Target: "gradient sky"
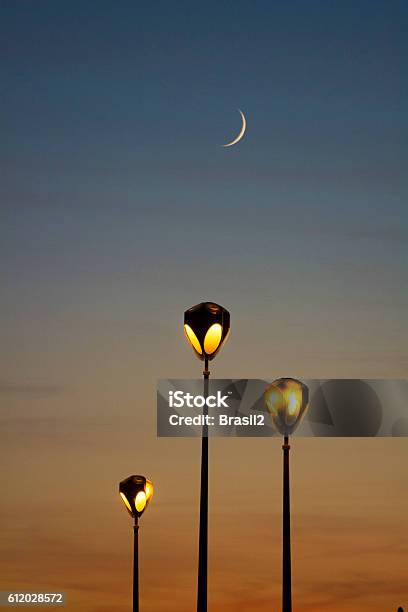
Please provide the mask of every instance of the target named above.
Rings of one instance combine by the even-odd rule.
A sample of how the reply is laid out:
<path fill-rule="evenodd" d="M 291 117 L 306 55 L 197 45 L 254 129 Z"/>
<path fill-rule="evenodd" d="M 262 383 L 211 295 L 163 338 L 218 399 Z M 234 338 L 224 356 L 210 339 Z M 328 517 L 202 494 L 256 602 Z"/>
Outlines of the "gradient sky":
<path fill-rule="evenodd" d="M 214 376 L 274 379 L 278 376 L 389 378 L 407 377 L 407 85 L 406 74 L 408 5 L 401 1 L 106 2 L 19 1 L 0 4 L 1 125 L 0 240 L 0 454 L 0 589 L 61 589 L 69 592 L 69 608 L 81 612 L 124 612 L 129 609 L 131 525 L 117 498 L 117 482 L 131 473 L 144 473 L 156 483 L 156 494 L 142 525 L 142 601 L 145 612 L 186 612 L 194 609 L 198 519 L 199 443 L 195 440 L 157 440 L 155 433 L 155 387 L 157 378 L 198 376 L 202 368 L 185 343 L 181 327 L 183 310 L 202 300 L 215 300 L 231 310 L 232 336 L 214 364 Z M 408 547 L 407 446 L 404 440 L 298 440 L 293 447 L 294 591 L 296 610 L 342 612 L 393 610 L 408 603 L 406 568 Z M 278 440 L 211 440 L 210 535 L 210 611 L 217 612 L 278 610 L 280 593 L 280 446 Z M 231 150 L 220 147 L 238 132 L 240 123 L 237 107 L 247 113 L 248 131 L 243 141 Z"/>

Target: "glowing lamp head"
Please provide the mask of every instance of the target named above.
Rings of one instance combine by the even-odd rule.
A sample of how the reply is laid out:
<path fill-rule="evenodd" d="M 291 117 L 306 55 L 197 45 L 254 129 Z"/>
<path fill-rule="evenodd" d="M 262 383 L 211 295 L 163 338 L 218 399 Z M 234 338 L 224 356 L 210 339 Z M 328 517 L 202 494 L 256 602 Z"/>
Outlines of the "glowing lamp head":
<path fill-rule="evenodd" d="M 119 487 L 119 492 L 123 502 L 130 515 L 135 518 L 139 518 L 143 513 L 150 501 L 153 495 L 153 485 L 151 481 L 140 475 L 133 475 L 120 482 Z"/>
<path fill-rule="evenodd" d="M 276 380 L 268 386 L 264 393 L 264 398 L 267 409 L 271 417 L 273 423 L 278 432 L 285 436 L 291 435 L 298 425 L 307 410 L 309 401 L 309 394 L 308 387 L 298 380 L 290 378 L 281 378 Z"/>
<path fill-rule="evenodd" d="M 187 310 L 184 314 L 184 332 L 197 357 L 202 360 L 212 360 L 221 348 L 228 336 L 230 331 L 230 314 L 224 307 L 212 302 L 203 302 Z"/>

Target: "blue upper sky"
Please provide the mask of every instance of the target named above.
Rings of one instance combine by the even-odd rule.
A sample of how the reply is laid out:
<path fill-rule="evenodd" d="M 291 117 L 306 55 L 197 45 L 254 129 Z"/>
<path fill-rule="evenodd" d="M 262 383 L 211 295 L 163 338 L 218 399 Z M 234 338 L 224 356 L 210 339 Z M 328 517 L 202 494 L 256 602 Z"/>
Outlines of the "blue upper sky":
<path fill-rule="evenodd" d="M 335 340 L 350 348 L 350 339 L 377 352 L 396 350 L 406 306 L 403 277 L 406 264 L 406 111 L 407 3 L 398 1 L 166 2 L 44 2 L 2 2 L 1 13 L 1 218 L 1 281 L 6 295 L 3 321 L 13 345 L 20 330 L 9 325 L 37 317 L 52 325 L 53 314 L 72 306 L 80 319 L 88 309 L 131 313 L 164 300 L 163 310 L 207 298 L 256 309 L 261 321 L 278 318 L 312 329 L 315 339 L 320 327 L 349 327 L 350 338 L 340 334 Z M 237 107 L 244 110 L 249 125 L 241 144 L 228 150 L 219 146 L 234 137 L 241 125 Z"/>

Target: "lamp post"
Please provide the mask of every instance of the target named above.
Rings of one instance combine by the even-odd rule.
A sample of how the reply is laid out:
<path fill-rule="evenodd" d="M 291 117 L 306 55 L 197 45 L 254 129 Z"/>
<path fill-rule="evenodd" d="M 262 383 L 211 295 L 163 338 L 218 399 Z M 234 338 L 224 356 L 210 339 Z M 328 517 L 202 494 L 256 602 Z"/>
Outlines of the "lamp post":
<path fill-rule="evenodd" d="M 283 435 L 283 520 L 282 583 L 282 612 L 292 612 L 291 576 L 290 501 L 289 458 L 289 435 L 293 433 L 307 410 L 309 399 L 308 387 L 296 379 L 288 378 L 280 378 L 267 387 L 264 394 L 265 403 L 277 431 Z"/>
<path fill-rule="evenodd" d="M 133 475 L 120 482 L 119 487 L 119 493 L 126 508 L 134 520 L 134 549 L 133 572 L 133 612 L 139 612 L 139 581 L 138 546 L 139 519 L 145 510 L 153 495 L 153 485 L 151 481 L 140 475 Z"/>
<path fill-rule="evenodd" d="M 210 372 L 208 367 L 209 361 L 213 359 L 219 351 L 227 338 L 230 330 L 230 314 L 224 307 L 212 302 L 203 302 L 188 309 L 184 314 L 184 328 L 185 334 L 197 357 L 204 362 L 204 397 L 207 397 Z M 200 497 L 199 544 L 197 599 L 197 612 L 207 612 L 207 580 L 208 558 L 208 425 L 204 424 L 202 430 L 201 474 Z M 203 411 L 204 418 L 208 413 L 208 407 L 204 404 Z M 208 421 L 205 417 L 204 422 Z"/>

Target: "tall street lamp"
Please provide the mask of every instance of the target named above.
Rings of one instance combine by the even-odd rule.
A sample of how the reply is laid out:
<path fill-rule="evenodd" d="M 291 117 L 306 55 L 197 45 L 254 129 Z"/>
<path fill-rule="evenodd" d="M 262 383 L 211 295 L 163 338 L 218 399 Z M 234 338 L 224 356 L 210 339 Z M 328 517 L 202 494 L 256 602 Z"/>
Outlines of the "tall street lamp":
<path fill-rule="evenodd" d="M 230 314 L 224 307 L 212 302 L 203 302 L 188 309 L 184 314 L 184 328 L 185 334 L 197 357 L 204 362 L 204 397 L 208 396 L 208 384 L 210 372 L 208 368 L 209 361 L 213 359 L 219 351 L 227 338 L 230 330 Z M 208 558 L 208 425 L 204 424 L 202 430 L 201 477 L 200 500 L 199 547 L 197 600 L 197 612 L 207 612 L 207 580 Z M 203 416 L 208 415 L 208 408 L 205 404 L 203 408 Z M 204 422 L 208 421 L 205 417 Z"/>
<path fill-rule="evenodd" d="M 280 378 L 267 387 L 264 394 L 265 403 L 277 431 L 283 435 L 283 539 L 282 572 L 282 612 L 292 612 L 291 575 L 290 509 L 289 452 L 290 448 L 289 441 L 289 435 L 293 433 L 306 411 L 309 403 L 309 394 L 308 387 L 298 380 L 291 378 Z"/>
<path fill-rule="evenodd" d="M 133 612 L 139 612 L 139 575 L 138 552 L 138 545 L 139 519 L 145 510 L 153 495 L 153 485 L 151 481 L 140 475 L 133 475 L 120 482 L 119 487 L 119 493 L 126 508 L 134 520 L 134 551 L 133 574 Z"/>

